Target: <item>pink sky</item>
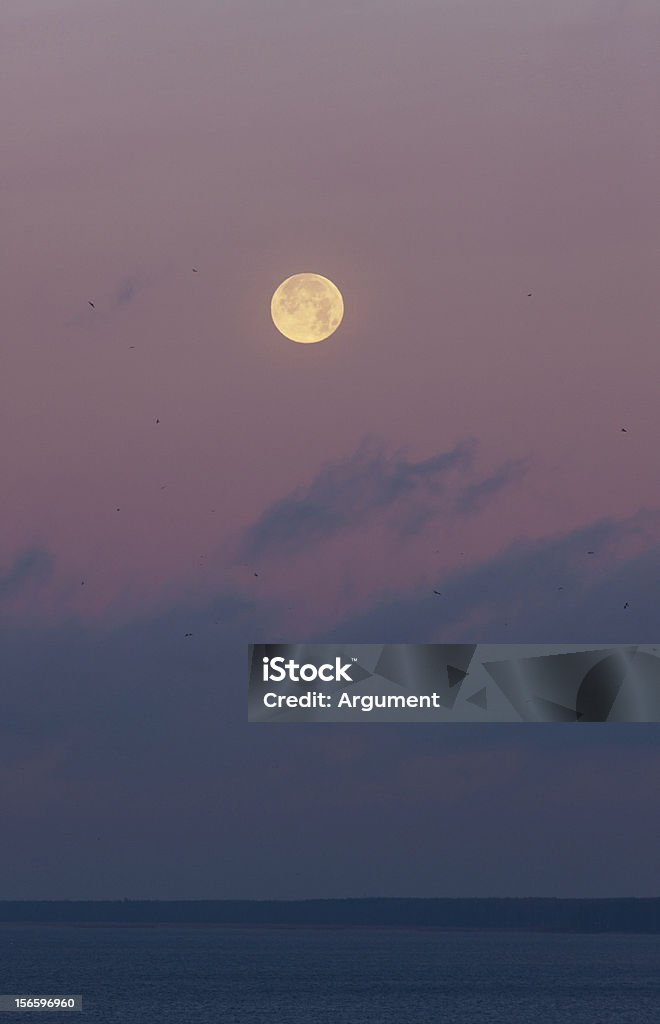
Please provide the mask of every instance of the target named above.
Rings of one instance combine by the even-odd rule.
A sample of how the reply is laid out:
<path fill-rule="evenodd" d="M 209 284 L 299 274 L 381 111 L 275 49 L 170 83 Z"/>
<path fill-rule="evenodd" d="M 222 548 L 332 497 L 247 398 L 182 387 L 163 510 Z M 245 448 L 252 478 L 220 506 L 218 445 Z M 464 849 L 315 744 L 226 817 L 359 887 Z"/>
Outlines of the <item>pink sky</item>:
<path fill-rule="evenodd" d="M 264 729 L 245 720 L 245 648 L 253 642 L 406 642 L 653 643 L 658 641 L 660 293 L 660 8 L 656 0 L 334 0 L 324 5 L 305 0 L 3 0 L 0 4 L 0 173 L 2 353 L 0 371 L 0 612 L 3 616 L 0 798 L 9 844 L 0 845 L 5 897 L 22 898 L 505 894 L 617 895 L 659 892 L 658 745 L 652 725 L 585 731 L 498 728 Z M 332 339 L 307 347 L 286 341 L 270 322 L 270 297 L 281 280 L 304 269 L 331 277 L 345 296 L 345 320 Z M 416 836 L 414 877 L 404 871 Z"/>
<path fill-rule="evenodd" d="M 517 538 L 540 538 L 658 507 L 658 255 L 660 152 L 658 124 L 660 13 L 652 2 L 473 4 L 413 2 L 328 5 L 196 2 L 185 5 L 7 1 L 2 5 L 3 261 L 0 289 L 4 327 L 0 442 L 4 471 L 0 566 L 34 543 L 54 558 L 55 575 L 38 603 L 44 611 L 100 612 L 117 599 L 138 605 L 168 593 L 212 590 L 224 581 L 252 587 L 252 566 L 231 566 L 239 535 L 273 503 L 311 484 L 326 463 L 349 459 L 367 435 L 417 461 L 451 449 L 467 436 L 477 441 L 474 480 L 512 459 L 529 459 L 527 476 L 493 498 L 476 518 L 430 525 L 395 555 L 374 525 L 338 536 L 331 554 L 310 554 L 264 581 L 268 597 L 300 595 L 320 568 L 334 571 L 323 608 L 334 617 L 346 586 L 370 562 L 389 562 L 372 586 L 411 586 L 458 565 L 489 557 Z M 307 268 L 332 278 L 345 295 L 346 319 L 335 337 L 317 346 L 296 346 L 279 336 L 269 320 L 270 295 L 281 279 Z"/>

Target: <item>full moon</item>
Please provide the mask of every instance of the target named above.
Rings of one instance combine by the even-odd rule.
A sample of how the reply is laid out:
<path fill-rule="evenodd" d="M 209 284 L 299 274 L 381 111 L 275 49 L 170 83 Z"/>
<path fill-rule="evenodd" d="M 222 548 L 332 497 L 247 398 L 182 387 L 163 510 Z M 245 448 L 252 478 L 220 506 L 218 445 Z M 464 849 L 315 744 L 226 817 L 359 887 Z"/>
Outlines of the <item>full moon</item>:
<path fill-rule="evenodd" d="M 278 286 L 271 300 L 271 315 L 276 328 L 288 339 L 298 343 L 309 344 L 324 340 L 336 331 L 343 318 L 344 310 L 343 298 L 338 288 L 329 279 L 314 273 L 299 273 L 286 279 Z"/>

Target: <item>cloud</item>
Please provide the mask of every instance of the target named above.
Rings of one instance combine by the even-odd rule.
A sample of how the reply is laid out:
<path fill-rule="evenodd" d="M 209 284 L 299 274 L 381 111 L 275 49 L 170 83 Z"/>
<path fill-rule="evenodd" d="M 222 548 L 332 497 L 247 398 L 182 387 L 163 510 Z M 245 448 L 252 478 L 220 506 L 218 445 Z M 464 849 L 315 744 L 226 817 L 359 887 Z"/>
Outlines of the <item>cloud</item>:
<path fill-rule="evenodd" d="M 372 521 L 377 516 L 396 510 L 397 514 L 389 525 L 399 534 L 415 533 L 439 513 L 441 506 L 437 500 L 445 497 L 453 473 L 466 474 L 473 469 L 477 443 L 472 439 L 463 440 L 450 450 L 419 461 L 412 460 L 400 452 L 389 455 L 383 442 L 368 439 L 348 458 L 326 464 L 307 488 L 301 488 L 270 506 L 246 532 L 241 547 L 241 556 L 246 559 L 259 557 L 276 550 L 301 548 L 317 540 L 326 540 L 340 531 L 356 528 Z M 506 464 L 485 480 L 470 483 L 457 501 L 462 512 L 476 510 L 487 496 L 520 479 L 527 465 L 518 462 Z"/>
<path fill-rule="evenodd" d="M 643 512 L 623 522 L 604 520 L 553 538 L 513 544 L 488 561 L 448 575 L 436 582 L 443 595 L 441 602 L 424 587 L 393 597 L 385 597 L 313 639 L 317 642 L 415 642 L 612 643 L 653 643 L 659 641 L 657 618 L 657 581 L 660 576 L 660 513 Z M 607 553 L 641 540 L 645 550 L 628 558 Z M 594 561 L 586 554 L 587 550 L 595 550 Z"/>
<path fill-rule="evenodd" d="M 116 308 L 125 306 L 132 302 L 139 290 L 141 282 L 136 277 L 126 277 L 120 284 L 117 289 L 114 296 L 114 304 Z"/>
<path fill-rule="evenodd" d="M 212 599 L 180 601 L 117 626 L 107 622 L 17 623 L 1 637 L 0 801 L 5 829 L 15 840 L 0 849 L 0 877 L 10 878 L 12 898 L 299 896 L 379 894 L 498 894 L 622 894 L 632 889 L 619 864 L 640 848 L 649 851 L 636 864 L 635 884 L 640 892 L 656 890 L 659 808 L 657 727 L 637 725 L 576 730 L 530 726 L 355 726 L 247 725 L 247 643 L 269 640 L 280 609 L 223 588 Z M 516 545 L 443 581 L 447 603 L 413 589 L 395 600 L 379 600 L 317 636 L 300 636 L 293 620 L 289 626 L 296 641 L 651 643 L 657 636 L 657 584 L 660 556 L 657 539 L 633 558 L 605 559 L 605 550 L 636 536 L 652 540 L 660 515 L 603 522 L 543 542 Z M 414 881 L 406 872 L 410 834 L 418 835 Z M 8 571 L 13 579 L 30 578 L 27 552 Z M 597 859 L 598 873 L 574 875 L 575 864 Z M 634 789 L 620 785 L 622 762 L 635 777 Z M 537 799 L 552 778 L 552 802 Z M 533 856 L 517 837 L 533 835 Z M 44 833 L 50 838 L 48 858 L 39 853 Z M 484 881 L 483 847 L 493 852 Z M 463 799 L 446 782 L 458 775 Z M 542 856 L 549 844 L 559 853 L 553 859 Z M 585 549 L 597 550 L 598 571 Z M 622 611 L 622 595 L 630 597 L 631 609 Z M 440 853 L 447 874 L 437 874 Z"/>
<path fill-rule="evenodd" d="M 4 572 L 0 572 L 0 600 L 11 599 L 28 585 L 44 583 L 52 574 L 52 560 L 48 552 L 40 548 L 33 547 L 16 556 L 12 565 Z"/>
<path fill-rule="evenodd" d="M 526 474 L 529 467 L 529 460 L 525 459 L 508 461 L 492 474 L 479 481 L 468 485 L 458 497 L 456 505 L 458 511 L 467 514 L 480 510 L 487 498 L 491 497 L 512 484 L 520 482 Z"/>
<path fill-rule="evenodd" d="M 158 286 L 173 278 L 174 270 L 170 266 L 147 272 L 127 273 L 112 287 L 100 291 L 92 290 L 80 311 L 66 321 L 65 326 L 71 328 L 84 326 L 87 331 L 92 323 L 107 326 L 112 321 L 113 317 L 131 305 L 137 297 L 147 290 Z M 90 309 L 86 303 L 90 300 L 94 302 L 94 308 Z"/>

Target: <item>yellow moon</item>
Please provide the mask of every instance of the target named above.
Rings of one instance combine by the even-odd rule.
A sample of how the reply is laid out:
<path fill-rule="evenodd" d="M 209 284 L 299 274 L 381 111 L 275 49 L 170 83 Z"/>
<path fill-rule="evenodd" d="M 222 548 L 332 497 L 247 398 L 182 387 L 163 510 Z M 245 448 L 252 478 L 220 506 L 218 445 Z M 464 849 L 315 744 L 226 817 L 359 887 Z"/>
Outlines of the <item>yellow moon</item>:
<path fill-rule="evenodd" d="M 309 344 L 324 340 L 336 331 L 342 320 L 344 312 L 343 298 L 338 288 L 328 279 L 315 273 L 299 273 L 288 278 L 279 285 L 272 297 L 271 304 L 271 315 L 276 328 L 288 339 L 298 343 Z"/>

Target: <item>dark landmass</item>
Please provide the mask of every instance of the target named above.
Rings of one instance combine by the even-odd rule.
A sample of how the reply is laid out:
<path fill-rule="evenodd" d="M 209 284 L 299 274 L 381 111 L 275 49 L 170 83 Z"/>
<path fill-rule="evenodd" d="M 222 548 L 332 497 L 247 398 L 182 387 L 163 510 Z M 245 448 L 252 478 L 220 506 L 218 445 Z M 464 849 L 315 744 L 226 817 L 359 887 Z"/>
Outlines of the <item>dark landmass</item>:
<path fill-rule="evenodd" d="M 589 933 L 603 932 L 660 933 L 660 898 L 568 899 L 538 898 L 448 899 L 366 898 L 289 901 L 152 901 L 132 900 L 110 901 L 0 901 L 0 924 L 51 924 L 131 926 L 185 925 L 197 926 L 379 928 L 421 928 L 475 930 L 514 930 Z"/>

